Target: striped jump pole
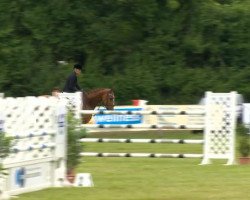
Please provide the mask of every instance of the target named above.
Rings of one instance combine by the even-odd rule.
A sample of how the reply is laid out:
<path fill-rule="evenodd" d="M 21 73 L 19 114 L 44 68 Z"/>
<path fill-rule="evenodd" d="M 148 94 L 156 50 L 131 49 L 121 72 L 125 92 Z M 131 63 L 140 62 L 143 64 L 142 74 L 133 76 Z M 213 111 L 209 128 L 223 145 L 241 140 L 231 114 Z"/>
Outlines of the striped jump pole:
<path fill-rule="evenodd" d="M 44 132 L 46 131 L 34 132 L 27 133 L 17 134 L 13 134 L 13 138 L 16 139 L 30 138 L 34 137 L 43 136 L 51 136 L 56 134 L 56 132 L 52 130 L 50 131 L 48 131 Z"/>
<path fill-rule="evenodd" d="M 203 144 L 204 142 L 204 140 L 194 140 L 176 139 L 119 139 L 101 138 L 83 138 L 79 140 L 84 143 L 165 143 L 182 144 Z"/>
<path fill-rule="evenodd" d="M 86 128 L 125 128 L 148 129 L 203 129 L 204 127 L 204 125 L 172 125 L 174 124 L 166 125 L 148 124 L 139 124 L 121 125 L 99 124 L 84 124 L 79 127 Z"/>
<path fill-rule="evenodd" d="M 13 147 L 10 151 L 11 153 L 15 153 L 27 151 L 38 150 L 42 150 L 46 148 L 55 148 L 56 144 L 54 143 L 46 143 L 48 144 L 36 145 L 32 145 L 25 147 Z"/>
<path fill-rule="evenodd" d="M 128 115 L 205 115 L 205 111 L 170 111 L 163 111 L 159 110 L 149 111 L 133 111 L 135 110 L 127 111 L 109 110 L 81 110 L 80 113 L 83 114 L 107 114 Z"/>
<path fill-rule="evenodd" d="M 84 157 L 128 157 L 145 158 L 203 158 L 203 154 L 173 154 L 155 153 L 107 153 L 89 152 L 83 152 L 79 154 Z"/>

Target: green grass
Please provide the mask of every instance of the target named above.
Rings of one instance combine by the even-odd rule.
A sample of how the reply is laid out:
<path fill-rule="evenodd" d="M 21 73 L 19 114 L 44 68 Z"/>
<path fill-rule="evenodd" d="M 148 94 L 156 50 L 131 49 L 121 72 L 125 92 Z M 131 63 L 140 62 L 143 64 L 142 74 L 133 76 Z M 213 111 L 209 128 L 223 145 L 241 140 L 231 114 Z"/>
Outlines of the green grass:
<path fill-rule="evenodd" d="M 224 199 L 231 200 L 250 200 L 249 188 L 250 172 L 250 167 L 237 165 L 231 166 L 227 166 L 221 165 L 226 161 L 216 161 L 214 165 L 199 166 L 201 159 L 145 158 L 96 158 L 86 157 L 78 168 L 77 172 L 88 172 L 92 174 L 93 179 L 95 186 L 92 188 L 53 188 L 31 193 L 20 195 L 20 200 L 53 200 L 51 199 L 66 200 L 71 199 L 76 200 L 80 200 L 84 199 L 89 200 L 185 200 L 189 199 L 194 200 L 220 200 Z M 178 152 L 186 152 L 188 153 L 201 151 L 201 145 L 140 144 L 116 144 L 112 143 L 96 144 L 90 143 L 85 145 L 85 151 L 98 151 L 102 152 L 106 151 L 115 152 L 162 152 L 169 153 L 169 151 Z M 141 133 L 134 132 L 132 133 L 122 133 L 121 138 L 179 138 L 183 137 L 192 139 L 202 137 L 198 134 L 174 133 L 166 134 L 153 132 Z M 101 137 L 118 138 L 116 133 L 108 134 L 104 133 Z M 98 137 L 99 133 L 88 137 Z"/>
<path fill-rule="evenodd" d="M 185 130 L 181 131 L 169 131 L 159 130 L 156 130 L 152 131 L 132 131 L 128 132 L 124 131 L 120 132 L 103 132 L 95 133 L 91 133 L 86 137 L 93 138 L 146 138 L 159 138 L 180 139 L 191 139 L 189 138 L 196 139 L 201 139 L 203 138 L 203 134 L 201 133 L 193 134 L 189 131 Z"/>

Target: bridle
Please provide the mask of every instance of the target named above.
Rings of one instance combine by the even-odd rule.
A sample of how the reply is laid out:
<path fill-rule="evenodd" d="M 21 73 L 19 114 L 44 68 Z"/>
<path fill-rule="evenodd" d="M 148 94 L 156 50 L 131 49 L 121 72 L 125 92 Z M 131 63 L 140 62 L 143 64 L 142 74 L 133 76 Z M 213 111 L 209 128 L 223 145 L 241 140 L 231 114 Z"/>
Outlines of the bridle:
<path fill-rule="evenodd" d="M 111 89 L 108 93 L 106 98 L 103 102 L 105 106 L 110 106 L 111 105 L 110 102 L 112 102 L 112 106 L 116 105 L 115 104 L 115 98 L 114 94 L 112 90 Z"/>

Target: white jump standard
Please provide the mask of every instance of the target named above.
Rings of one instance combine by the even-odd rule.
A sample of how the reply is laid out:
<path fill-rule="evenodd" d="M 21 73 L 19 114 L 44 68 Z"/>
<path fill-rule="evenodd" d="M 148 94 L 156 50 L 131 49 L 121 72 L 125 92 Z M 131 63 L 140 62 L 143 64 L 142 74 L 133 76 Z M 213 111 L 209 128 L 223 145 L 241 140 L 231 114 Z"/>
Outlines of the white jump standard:
<path fill-rule="evenodd" d="M 2 130 L 9 136 L 13 137 L 13 145 L 10 154 L 6 158 L 1 160 L 1 163 L 8 174 L 6 177 L 0 176 L 0 194 L 7 196 L 19 194 L 56 186 L 62 186 L 66 179 L 66 114 L 67 112 L 65 104 L 54 97 L 49 98 L 41 97 L 24 97 L 22 98 L 10 98 L 0 99 L 0 116 L 2 123 Z"/>

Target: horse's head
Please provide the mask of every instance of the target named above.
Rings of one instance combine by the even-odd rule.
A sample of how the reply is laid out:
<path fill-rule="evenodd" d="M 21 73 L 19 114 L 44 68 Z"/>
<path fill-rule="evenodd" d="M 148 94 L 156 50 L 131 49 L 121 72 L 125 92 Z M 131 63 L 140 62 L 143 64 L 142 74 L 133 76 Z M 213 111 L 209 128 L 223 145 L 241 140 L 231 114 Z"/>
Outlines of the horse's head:
<path fill-rule="evenodd" d="M 103 96 L 102 102 L 103 100 L 103 106 L 105 106 L 107 110 L 113 110 L 115 105 L 115 97 L 114 93 L 112 89 L 107 89 L 107 91 Z"/>
<path fill-rule="evenodd" d="M 86 110 L 92 110 L 96 108 L 96 106 L 102 106 L 106 107 L 107 110 L 113 110 L 115 105 L 115 96 L 113 90 L 108 88 L 98 88 L 87 92 L 83 92 L 83 97 L 82 95 L 83 101 L 83 103 L 82 108 Z M 90 120 L 92 116 L 93 115 L 84 115 L 83 119 L 83 123 L 88 123 Z"/>

